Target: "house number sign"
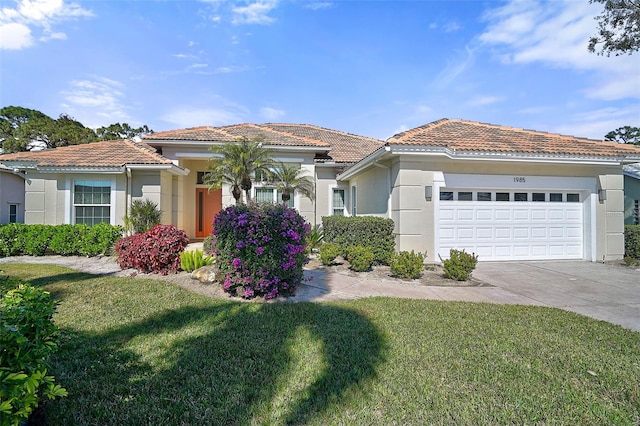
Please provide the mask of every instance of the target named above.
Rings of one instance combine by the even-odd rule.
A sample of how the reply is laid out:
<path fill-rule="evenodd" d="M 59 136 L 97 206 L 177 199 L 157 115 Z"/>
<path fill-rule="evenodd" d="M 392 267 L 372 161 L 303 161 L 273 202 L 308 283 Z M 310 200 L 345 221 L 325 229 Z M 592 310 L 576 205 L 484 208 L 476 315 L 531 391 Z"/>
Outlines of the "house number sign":
<path fill-rule="evenodd" d="M 524 183 L 526 182 L 526 178 L 521 176 L 516 176 L 512 178 L 515 183 Z"/>

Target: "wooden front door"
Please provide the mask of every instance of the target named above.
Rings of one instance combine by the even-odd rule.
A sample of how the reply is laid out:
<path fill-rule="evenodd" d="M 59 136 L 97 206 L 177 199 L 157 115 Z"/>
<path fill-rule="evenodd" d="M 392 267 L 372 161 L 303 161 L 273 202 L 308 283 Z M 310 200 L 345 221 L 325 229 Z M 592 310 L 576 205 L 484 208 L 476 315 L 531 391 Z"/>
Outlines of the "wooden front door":
<path fill-rule="evenodd" d="M 196 238 L 204 238 L 211 235 L 213 222 L 215 215 L 222 209 L 222 198 L 221 189 L 209 191 L 207 188 L 196 188 L 196 230 L 195 234 Z"/>

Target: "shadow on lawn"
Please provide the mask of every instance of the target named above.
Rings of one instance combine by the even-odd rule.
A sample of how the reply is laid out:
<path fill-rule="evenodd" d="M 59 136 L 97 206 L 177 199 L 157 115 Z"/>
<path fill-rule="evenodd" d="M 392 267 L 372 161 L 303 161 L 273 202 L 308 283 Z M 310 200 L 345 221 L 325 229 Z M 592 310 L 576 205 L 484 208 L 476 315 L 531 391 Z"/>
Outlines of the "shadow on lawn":
<path fill-rule="evenodd" d="M 334 306 L 308 303 L 289 304 L 285 303 L 263 304 L 221 303 L 205 308 L 189 307 L 163 313 L 142 322 L 121 327 L 107 333 L 89 336 L 71 332 L 67 333 L 55 364 L 59 382 L 69 390 L 69 396 L 49 405 L 46 417 L 54 424 L 303 424 L 344 398 L 346 391 L 374 376 L 376 365 L 383 359 L 384 343 L 377 330 L 365 317 L 354 311 Z M 160 347 L 161 367 L 152 367 L 145 358 L 127 348 L 133 340 L 138 344 L 145 339 L 155 352 Z M 319 349 L 321 360 L 305 362 L 304 356 L 314 351 L 314 347 Z M 297 374 L 310 368 L 314 372 Z"/>

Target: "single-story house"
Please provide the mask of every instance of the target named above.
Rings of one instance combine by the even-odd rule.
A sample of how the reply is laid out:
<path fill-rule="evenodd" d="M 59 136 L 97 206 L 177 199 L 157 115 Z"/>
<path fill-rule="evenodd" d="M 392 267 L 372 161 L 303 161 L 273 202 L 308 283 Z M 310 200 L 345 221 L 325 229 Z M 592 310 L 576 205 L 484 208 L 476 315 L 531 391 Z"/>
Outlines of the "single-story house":
<path fill-rule="evenodd" d="M 13 223 L 20 223 L 24 222 L 25 190 L 25 176 L 21 173 L 10 168 L 0 164 L 0 224 Z"/>
<path fill-rule="evenodd" d="M 262 137 L 263 144 L 273 150 L 274 159 L 298 165 L 316 181 L 316 197 L 313 202 L 295 193 L 290 202 L 312 225 L 321 223 L 323 215 L 374 215 L 394 219 L 397 249 L 426 252 L 428 262 L 447 257 L 450 247 L 477 253 L 480 260 L 569 259 L 604 261 L 621 259 L 624 252 L 624 206 L 622 165 L 640 161 L 640 147 L 461 120 L 443 119 L 396 135 L 383 141 L 310 125 L 288 124 L 244 124 L 216 127 L 200 127 L 154 133 L 143 138 L 143 142 L 115 141 L 0 156 L 0 164 L 26 172 L 25 223 L 94 223 L 100 221 L 121 224 L 132 200 L 146 198 L 159 203 L 164 221 L 185 230 L 193 240 L 210 234 L 212 218 L 221 207 L 234 203 L 229 187 L 210 192 L 203 181 L 213 145 L 231 143 L 242 137 Z M 279 193 L 266 182 L 256 182 L 251 194 L 256 201 L 278 201 Z"/>
<path fill-rule="evenodd" d="M 624 221 L 625 225 L 640 225 L 640 163 L 636 163 L 632 164 L 626 165 L 623 168 L 624 180 Z"/>

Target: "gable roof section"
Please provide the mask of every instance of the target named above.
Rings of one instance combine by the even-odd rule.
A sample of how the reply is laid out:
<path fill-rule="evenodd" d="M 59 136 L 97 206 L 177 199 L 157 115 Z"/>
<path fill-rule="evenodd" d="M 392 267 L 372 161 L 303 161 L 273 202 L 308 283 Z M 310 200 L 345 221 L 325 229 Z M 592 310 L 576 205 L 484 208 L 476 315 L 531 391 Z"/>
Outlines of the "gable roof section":
<path fill-rule="evenodd" d="M 267 123 L 260 126 L 299 136 L 310 138 L 324 142 L 333 147 L 330 153 L 331 159 L 338 163 L 353 163 L 358 161 L 384 145 L 384 141 L 376 139 L 324 128 L 312 125 L 304 124 Z"/>
<path fill-rule="evenodd" d="M 240 124 L 217 127 L 206 126 L 184 129 L 159 132 L 143 136 L 144 140 L 152 144 L 157 141 L 183 141 L 206 142 L 233 142 L 244 137 L 251 139 L 262 136 L 264 139 L 264 145 L 281 146 L 296 146 L 325 148 L 330 148 L 330 144 L 310 137 L 283 132 L 261 125 L 246 123 Z"/>
<path fill-rule="evenodd" d="M 0 155 L 0 162 L 7 163 L 33 163 L 36 167 L 93 168 L 106 168 L 123 167 L 129 165 L 173 165 L 170 160 L 156 153 L 154 148 L 144 143 L 138 143 L 126 140 L 117 140 L 75 145 L 39 151 L 22 152 L 10 154 Z"/>
<path fill-rule="evenodd" d="M 613 157 L 640 156 L 640 147 L 571 136 L 543 132 L 457 119 L 442 119 L 437 121 L 397 134 L 387 140 L 387 145 L 398 145 L 440 147 L 454 152 L 458 151 L 483 153 L 528 154 L 548 156 Z"/>

